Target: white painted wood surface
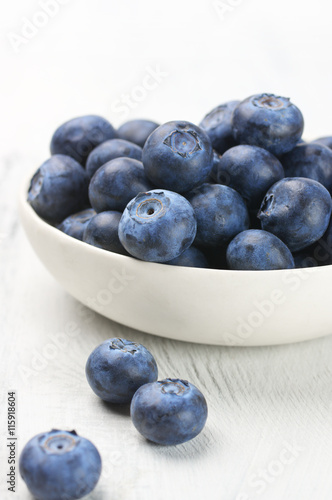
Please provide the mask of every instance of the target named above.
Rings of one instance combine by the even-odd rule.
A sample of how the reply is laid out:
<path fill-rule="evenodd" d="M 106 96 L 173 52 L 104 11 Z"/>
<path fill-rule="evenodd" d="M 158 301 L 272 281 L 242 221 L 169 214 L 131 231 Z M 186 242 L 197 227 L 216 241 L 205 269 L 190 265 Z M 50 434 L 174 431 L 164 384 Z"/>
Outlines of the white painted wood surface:
<path fill-rule="evenodd" d="M 18 453 L 32 435 L 53 428 L 74 428 L 97 445 L 103 458 L 103 475 L 90 500 L 331 500 L 332 491 L 332 336 L 302 344 L 262 348 L 227 348 L 188 344 L 159 338 L 130 329 L 89 313 L 64 292 L 37 260 L 24 235 L 18 220 L 16 197 L 21 179 L 48 156 L 48 142 L 53 129 L 66 118 L 85 113 L 101 113 L 118 125 L 123 117 L 114 110 L 114 100 L 143 82 L 149 68 L 158 65 L 168 75 L 140 102 L 128 110 L 128 118 L 142 116 L 161 121 L 177 118 L 199 121 L 205 112 L 220 102 L 265 90 L 292 96 L 305 114 L 307 138 L 331 133 L 332 102 L 329 98 L 332 78 L 329 61 L 331 4 L 324 0 L 319 7 L 308 1 L 292 3 L 282 0 L 276 6 L 262 0 L 242 1 L 221 20 L 211 2 L 169 0 L 168 9 L 159 10 L 159 2 L 110 2 L 102 0 L 94 11 L 89 1 L 70 2 L 16 54 L 5 37 L 10 31 L 20 32 L 23 15 L 30 19 L 40 9 L 37 2 L 20 0 L 6 4 L 7 16 L 1 18 L 4 35 L 0 53 L 2 60 L 1 95 L 3 102 L 0 124 L 0 364 L 1 395 L 0 442 L 0 500 L 30 500 L 31 496 L 19 478 L 15 494 L 8 492 L 6 486 L 6 390 L 17 390 Z M 105 405 L 92 393 L 85 379 L 84 366 L 90 351 L 102 341 L 112 336 L 122 336 L 143 343 L 155 355 L 161 377 L 185 377 L 199 387 L 208 399 L 209 417 L 205 430 L 194 441 L 175 447 L 160 447 L 146 442 L 132 426 L 127 408 L 116 408 Z M 181 33 L 185 49 L 179 51 L 179 36 L 169 36 L 170 25 L 173 33 Z"/>
<path fill-rule="evenodd" d="M 18 451 L 33 434 L 52 428 L 73 428 L 94 442 L 102 453 L 104 472 L 97 488 L 90 498 L 94 500 L 119 499 L 123 500 L 178 499 L 244 500 L 251 499 L 329 499 L 332 487 L 331 466 L 332 456 L 331 371 L 332 336 L 307 343 L 267 348 L 224 348 L 182 343 L 159 338 L 130 329 L 93 314 L 65 293 L 42 266 L 33 253 L 20 227 L 14 202 L 18 180 L 26 167 L 26 160 L 20 155 L 1 162 L 1 213 L 6 214 L 1 221 L 1 324 L 0 363 L 3 405 L 6 391 L 14 388 L 18 394 Z M 132 426 L 127 408 L 116 408 L 105 405 L 92 393 L 85 379 L 84 368 L 87 357 L 96 345 L 112 336 L 122 336 L 142 343 L 150 349 L 158 362 L 160 377 L 183 377 L 197 385 L 207 397 L 210 417 L 202 434 L 189 443 L 174 447 L 160 447 L 146 442 Z M 23 482 L 19 479 L 16 499 L 26 500 L 30 498 Z M 5 418 L 1 418 L 2 453 L 5 440 Z M 6 464 L 3 456 L 0 470 L 3 482 Z M 3 491 L 0 498 L 13 498 L 13 494 Z"/>

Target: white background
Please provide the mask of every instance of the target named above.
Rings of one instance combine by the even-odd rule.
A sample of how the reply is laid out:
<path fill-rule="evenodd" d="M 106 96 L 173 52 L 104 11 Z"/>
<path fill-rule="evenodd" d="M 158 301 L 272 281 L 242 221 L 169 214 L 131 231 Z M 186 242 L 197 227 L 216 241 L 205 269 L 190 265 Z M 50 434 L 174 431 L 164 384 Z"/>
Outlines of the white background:
<path fill-rule="evenodd" d="M 108 1 L 66 0 L 53 18 L 47 17 L 45 26 L 37 29 L 33 37 L 25 43 L 18 44 L 18 53 L 14 52 L 10 38 L 13 34 L 20 35 L 25 25 L 24 18 L 33 21 L 41 10 L 37 0 L 6 2 L 1 16 L 2 32 L 1 96 L 2 104 L 2 137 L 6 143 L 19 143 L 20 147 L 43 158 L 48 155 L 47 146 L 53 130 L 63 121 L 74 116 L 89 113 L 101 113 L 117 126 L 123 121 L 121 113 L 112 112 L 112 107 L 122 93 L 129 93 L 143 81 L 148 66 L 158 66 L 169 75 L 134 108 L 130 108 L 129 118 L 144 116 L 162 122 L 172 119 L 185 119 L 197 122 L 214 106 L 226 100 L 241 98 L 260 92 L 271 92 L 290 97 L 302 110 L 306 123 L 305 135 L 309 138 L 331 133 L 330 118 L 332 113 L 331 90 L 332 86 L 331 57 L 331 5 L 329 1 L 297 0 L 272 2 L 264 0 L 220 0 L 220 4 L 238 4 L 223 13 L 214 0 L 170 0 L 163 2 L 149 0 L 129 1 Z"/>
<path fill-rule="evenodd" d="M 1 19 L 0 112 L 0 155 L 1 317 L 0 370 L 1 390 L 18 389 L 19 447 L 33 435 L 52 427 L 75 427 L 98 445 L 108 468 L 92 498 L 96 500 L 121 499 L 125 500 L 176 499 L 246 500 L 255 499 L 327 500 L 331 498 L 332 425 L 331 412 L 331 375 L 332 339 L 328 338 L 297 345 L 268 348 L 218 348 L 188 345 L 149 336 L 97 317 L 93 325 L 84 323 L 77 315 L 77 304 L 50 277 L 35 257 L 19 226 L 16 210 L 17 190 L 22 178 L 46 159 L 52 131 L 64 121 L 74 116 L 91 113 L 104 115 L 117 127 L 125 118 L 144 117 L 161 122 L 173 119 L 183 119 L 198 122 L 210 109 L 224 101 L 241 98 L 260 92 L 271 92 L 290 97 L 304 114 L 306 139 L 332 134 L 331 5 L 330 1 L 290 0 L 226 0 L 217 6 L 213 0 L 168 0 L 106 1 L 70 0 L 61 3 L 53 17 L 42 15 L 41 3 L 33 0 L 2 1 Z M 119 335 L 143 342 L 157 357 L 161 376 L 184 376 L 197 384 L 209 398 L 210 418 L 204 433 L 191 443 L 172 449 L 160 449 L 140 440 L 131 426 L 127 413 L 105 408 L 88 389 L 83 376 L 85 360 L 91 350 L 104 339 Z M 30 367 L 34 356 L 43 354 L 53 335 L 62 331 L 69 320 L 78 323 L 82 333 L 26 380 L 22 374 L 22 367 Z M 0 499 L 29 500 L 29 496 L 23 483 L 19 481 L 17 494 L 8 493 L 3 483 Z M 148 73 L 158 68 L 163 75 L 152 90 L 142 89 Z M 249 482 L 267 468 L 271 471 L 260 487 Z M 27 24 L 40 21 L 45 26 L 30 29 L 30 38 L 19 42 L 17 37 L 26 35 Z M 124 94 L 132 97 L 125 115 L 117 109 Z M 0 450 L 4 451 L 6 424 L 2 413 Z M 0 468 L 2 483 L 7 465 L 3 453 Z M 280 460 L 291 447 L 287 464 Z"/>

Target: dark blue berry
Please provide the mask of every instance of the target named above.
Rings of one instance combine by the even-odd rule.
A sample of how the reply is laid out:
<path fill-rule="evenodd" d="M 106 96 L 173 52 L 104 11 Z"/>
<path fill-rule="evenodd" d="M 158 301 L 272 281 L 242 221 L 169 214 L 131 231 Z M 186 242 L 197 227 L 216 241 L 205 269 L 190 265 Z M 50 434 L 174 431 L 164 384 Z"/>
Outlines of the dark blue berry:
<path fill-rule="evenodd" d="M 168 378 L 160 381 L 144 385 L 136 392 L 132 400 L 130 409 L 132 421 L 137 430 L 146 438 L 151 441 L 163 445 L 176 445 L 187 441 L 197 436 L 203 429 L 207 419 L 207 403 L 202 393 L 192 384 L 185 380 Z"/>
<path fill-rule="evenodd" d="M 302 115 L 300 111 L 295 105 L 291 103 L 289 98 L 282 97 L 271 94 L 258 94 L 249 97 L 240 103 L 234 110 L 232 119 L 233 131 L 235 139 L 239 144 L 247 144 L 260 147 L 265 149 L 277 156 L 287 152 L 293 149 L 300 139 L 304 128 L 304 123 Z"/>
<path fill-rule="evenodd" d="M 122 404 L 130 402 L 134 394 L 142 385 L 157 380 L 158 372 L 155 360 L 151 353 L 142 345 L 122 338 L 112 338 L 104 342 L 95 349 L 90 355 L 86 364 L 86 373 L 87 379 L 93 391 L 102 399 L 111 403 Z"/>
<path fill-rule="evenodd" d="M 91 151 L 100 144 L 108 140 L 116 137 L 116 133 L 112 125 L 105 119 L 99 116 L 93 115 L 88 115 L 75 118 L 68 121 L 61 125 L 54 133 L 51 142 L 50 149 L 52 155 L 57 154 L 62 154 L 70 156 L 84 166 Z"/>

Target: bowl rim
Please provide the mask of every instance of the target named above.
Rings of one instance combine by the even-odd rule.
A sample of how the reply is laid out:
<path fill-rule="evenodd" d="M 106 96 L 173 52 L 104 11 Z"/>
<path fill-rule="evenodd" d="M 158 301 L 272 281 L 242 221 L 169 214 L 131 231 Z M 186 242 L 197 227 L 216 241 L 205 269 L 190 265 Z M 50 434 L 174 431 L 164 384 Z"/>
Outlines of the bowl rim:
<path fill-rule="evenodd" d="M 61 231 L 55 226 L 49 223 L 38 215 L 27 200 L 27 194 L 32 177 L 36 171 L 35 168 L 21 183 L 18 195 L 19 206 L 22 212 L 28 210 L 29 217 L 44 231 L 48 231 L 56 235 L 61 239 L 68 244 L 76 245 L 80 248 L 85 248 L 87 252 L 97 255 L 102 255 L 106 258 L 122 260 L 124 263 L 129 259 L 139 265 L 148 267 L 151 266 L 158 266 L 160 270 L 165 267 L 169 270 L 175 270 L 185 273 L 189 272 L 198 274 L 203 273 L 209 273 L 212 275 L 233 275 L 237 277 L 248 275 L 256 275 L 257 273 L 266 275 L 271 273 L 275 274 L 279 273 L 280 275 L 288 273 L 298 274 L 302 272 L 323 272 L 328 268 L 332 268 L 332 264 L 323 266 L 306 267 L 302 268 L 269 270 L 238 270 L 226 269 L 204 268 L 184 266 L 173 266 L 162 263 L 145 261 L 99 248 L 77 239 Z"/>

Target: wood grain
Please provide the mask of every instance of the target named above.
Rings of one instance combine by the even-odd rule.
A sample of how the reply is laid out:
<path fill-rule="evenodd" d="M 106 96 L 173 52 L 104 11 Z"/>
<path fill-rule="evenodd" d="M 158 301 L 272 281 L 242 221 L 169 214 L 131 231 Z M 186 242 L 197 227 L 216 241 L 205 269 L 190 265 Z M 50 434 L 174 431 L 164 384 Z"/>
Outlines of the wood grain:
<path fill-rule="evenodd" d="M 28 165 L 22 156 L 1 161 L 1 186 L 0 209 L 6 216 L 1 218 L 1 281 L 1 324 L 0 363 L 3 403 L 6 390 L 13 388 L 18 391 L 18 415 L 19 449 L 36 433 L 52 428 L 74 428 L 97 445 L 103 457 L 104 473 L 90 500 L 208 499 L 213 500 L 284 499 L 330 499 L 332 484 L 331 468 L 332 452 L 332 406 L 331 375 L 332 337 L 294 345 L 258 348 L 226 348 L 185 343 L 160 338 L 130 329 L 91 313 L 63 291 L 42 266 L 30 247 L 20 226 L 14 201 L 19 181 Z M 198 386 L 206 396 L 209 408 L 208 421 L 203 433 L 190 442 L 174 447 L 162 447 L 146 442 L 132 426 L 127 407 L 112 407 L 101 402 L 91 391 L 85 379 L 84 369 L 86 360 L 92 349 L 102 341 L 113 336 L 121 336 L 143 343 L 154 355 L 158 364 L 160 377 L 183 377 Z M 5 456 L 1 462 L 1 498 L 10 498 L 4 484 Z M 24 500 L 31 498 L 20 479 L 15 499 Z M 2 418 L 1 438 L 3 450 L 5 424 Z"/>

